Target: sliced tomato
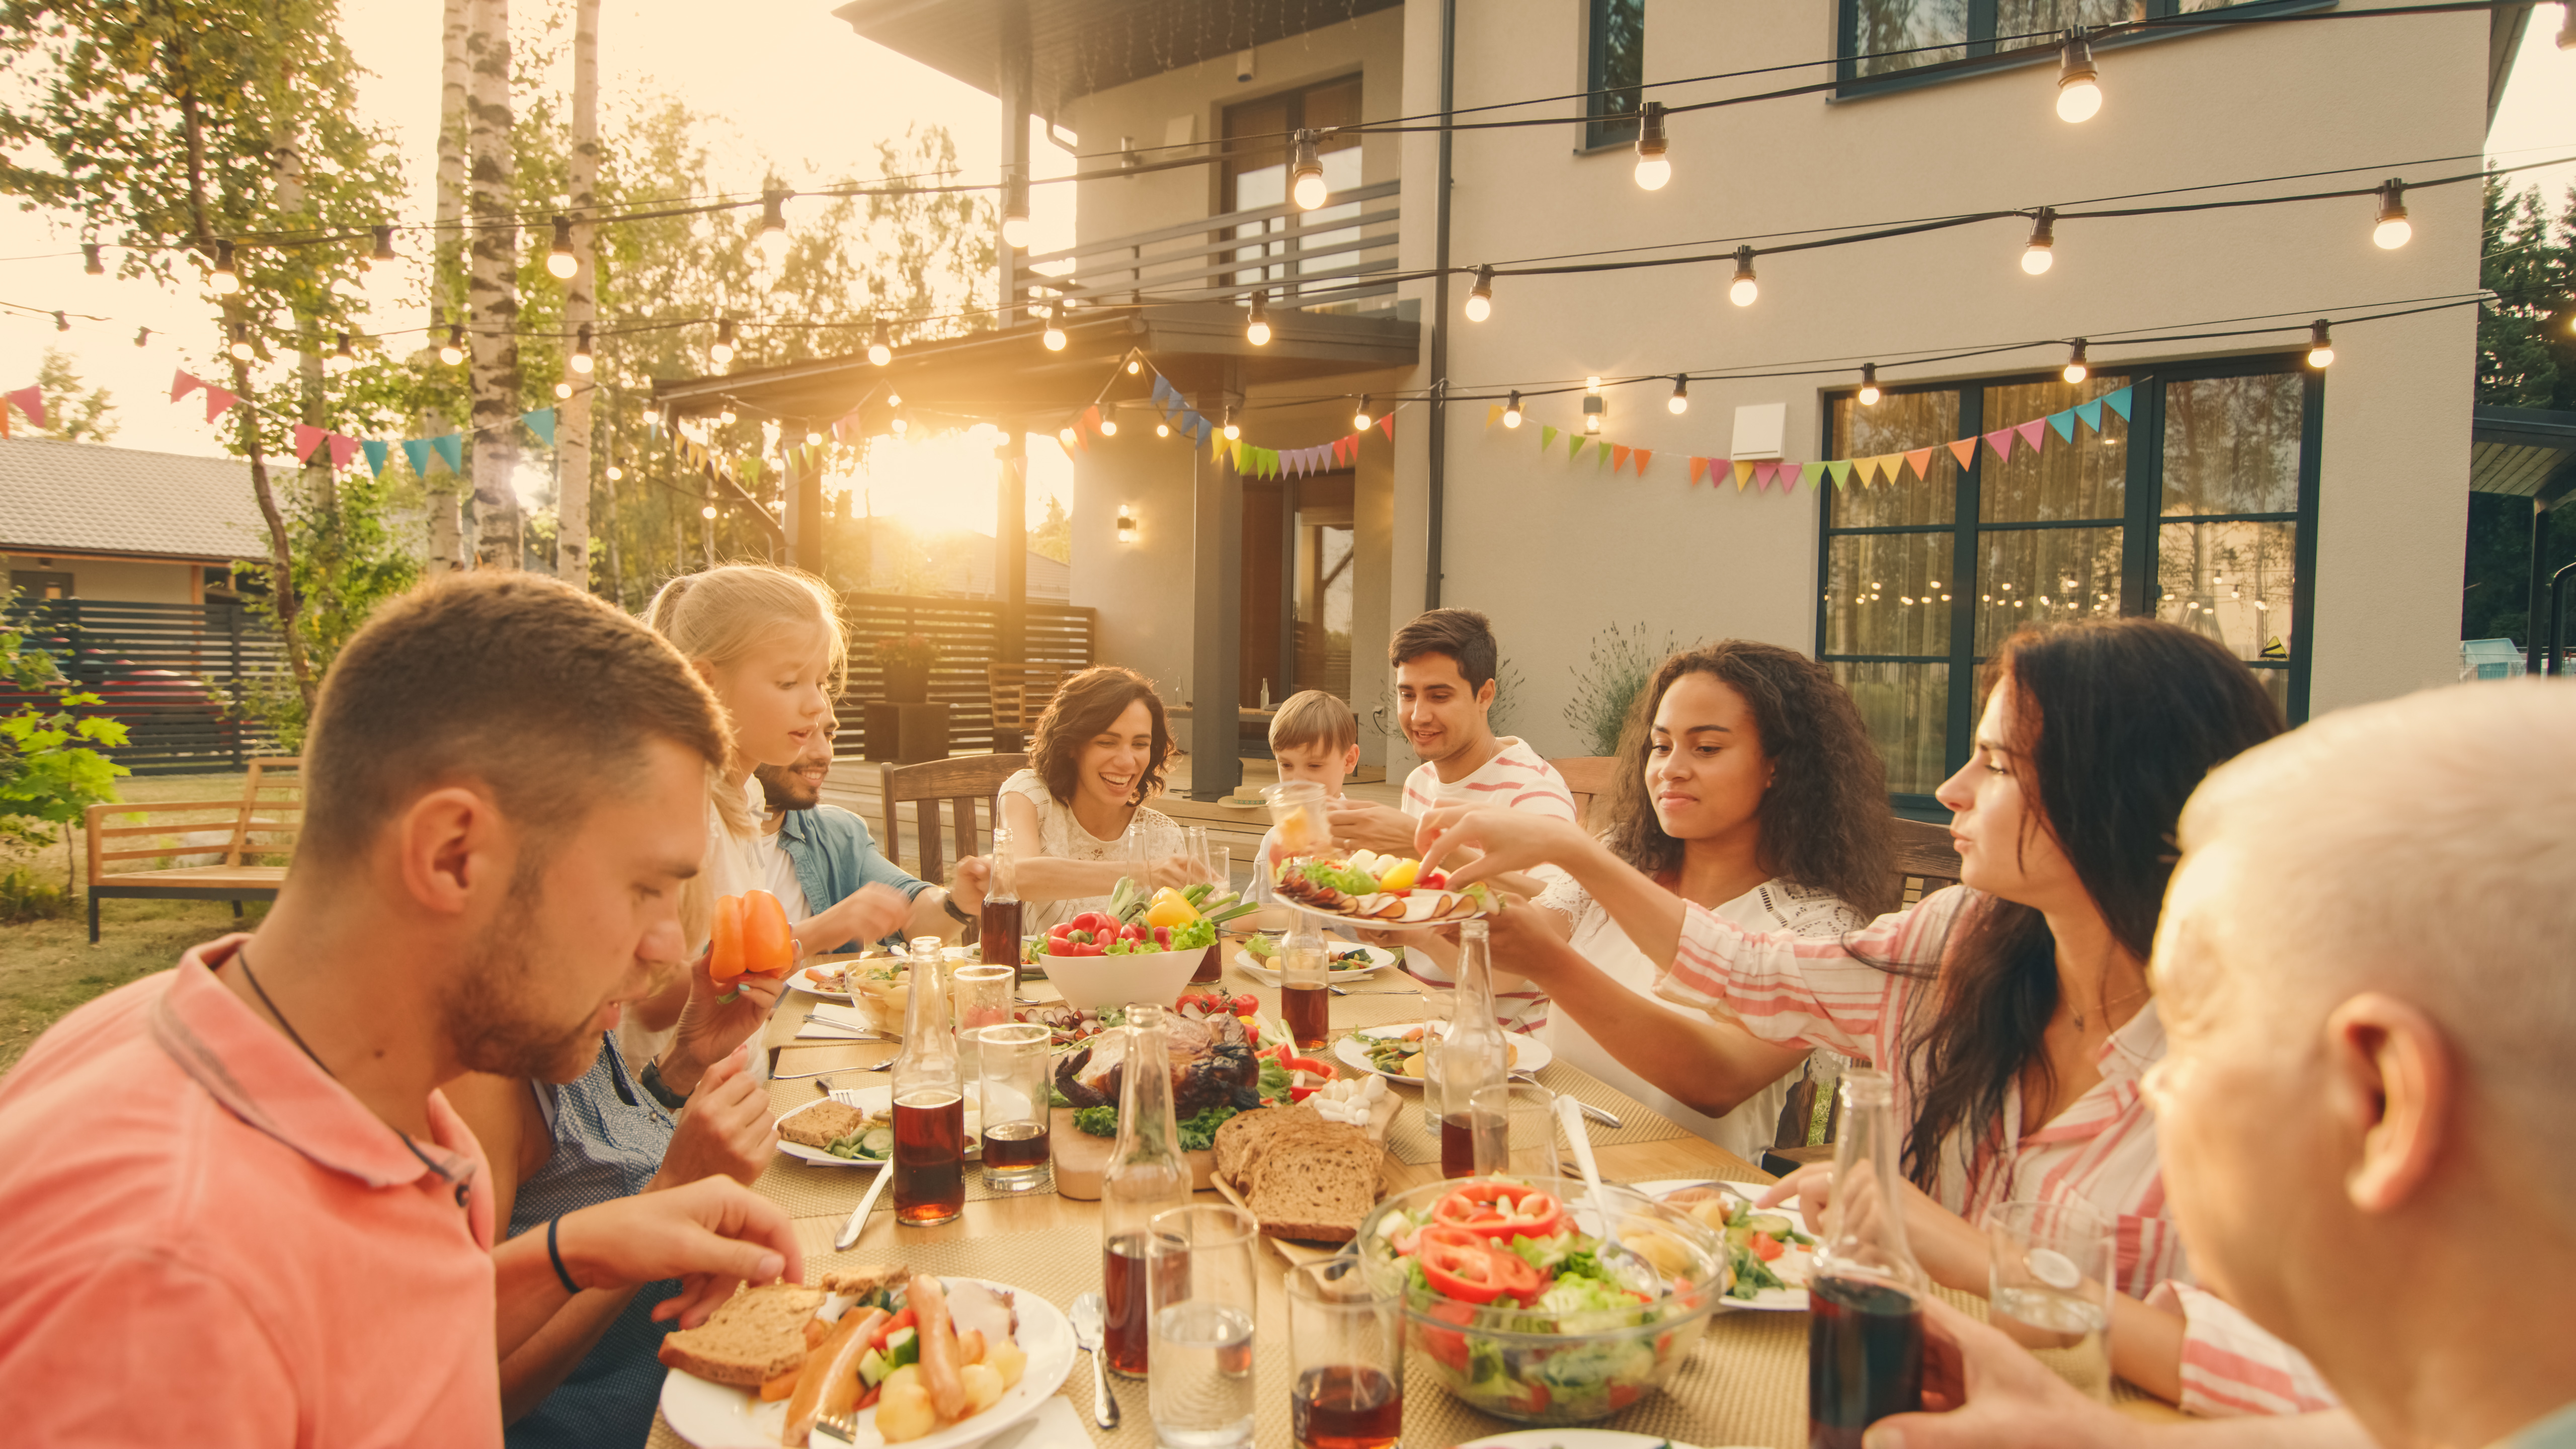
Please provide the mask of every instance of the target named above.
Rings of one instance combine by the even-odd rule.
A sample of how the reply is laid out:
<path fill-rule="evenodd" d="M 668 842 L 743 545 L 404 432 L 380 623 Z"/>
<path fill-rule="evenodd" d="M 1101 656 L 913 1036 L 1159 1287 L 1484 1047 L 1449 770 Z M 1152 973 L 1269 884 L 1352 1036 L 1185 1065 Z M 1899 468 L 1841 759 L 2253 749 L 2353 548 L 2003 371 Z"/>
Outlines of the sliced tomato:
<path fill-rule="evenodd" d="M 886 1320 L 875 1329 L 870 1338 L 870 1348 L 882 1351 L 890 1337 L 903 1329 L 917 1326 L 917 1318 L 913 1309 L 907 1307 Z"/>
<path fill-rule="evenodd" d="M 1550 1393 L 1545 1385 L 1533 1382 L 1518 1384 L 1517 1390 L 1504 1401 L 1514 1412 L 1525 1417 L 1536 1418 L 1547 1412 L 1551 1399 Z"/>
<path fill-rule="evenodd" d="M 1434 1222 L 1459 1226 L 1487 1237 L 1503 1240 L 1515 1237 L 1545 1238 L 1561 1231 L 1563 1208 L 1556 1196 L 1526 1185 L 1499 1181 L 1477 1181 L 1462 1185 L 1443 1198 L 1433 1209 Z"/>
<path fill-rule="evenodd" d="M 1509 1297 L 1526 1306 L 1534 1302 L 1546 1290 L 1547 1280 L 1537 1268 L 1518 1255 L 1500 1247 L 1489 1247 L 1487 1251 L 1492 1258 L 1495 1279 L 1501 1286 L 1501 1296 Z"/>
<path fill-rule="evenodd" d="M 1435 870 L 1419 872 L 1415 884 L 1415 888 L 1424 889 L 1446 889 L 1447 879 L 1445 873 Z"/>
<path fill-rule="evenodd" d="M 1625 1408 L 1642 1397 L 1643 1391 L 1641 1387 L 1635 1384 L 1613 1382 L 1608 1386 L 1607 1395 L 1610 1407 L 1614 1411 Z"/>
<path fill-rule="evenodd" d="M 1452 1370 L 1465 1372 L 1469 1356 L 1465 1335 L 1456 1329 L 1418 1326 L 1416 1330 L 1420 1344 L 1433 1358 Z M 1467 1303 L 1443 1301 L 1431 1304 L 1427 1311 L 1431 1318 L 1463 1326 L 1473 1323 L 1476 1309 Z"/>
<path fill-rule="evenodd" d="M 1749 1246 L 1760 1261 L 1769 1262 L 1779 1259 L 1786 1251 L 1785 1245 L 1764 1232 L 1756 1231 L 1750 1237 Z"/>

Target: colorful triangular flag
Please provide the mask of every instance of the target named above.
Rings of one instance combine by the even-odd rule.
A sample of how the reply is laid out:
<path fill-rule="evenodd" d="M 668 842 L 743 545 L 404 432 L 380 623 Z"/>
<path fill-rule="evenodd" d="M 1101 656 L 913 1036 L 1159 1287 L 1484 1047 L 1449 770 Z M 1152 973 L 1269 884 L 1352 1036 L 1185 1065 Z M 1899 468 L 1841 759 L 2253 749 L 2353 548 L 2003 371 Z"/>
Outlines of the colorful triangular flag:
<path fill-rule="evenodd" d="M 1395 421 L 1395 412 L 1391 409 L 1386 415 L 1378 420 L 1377 427 L 1388 439 L 1392 440 Z"/>
<path fill-rule="evenodd" d="M 2047 426 L 2058 434 L 2062 441 L 2072 442 L 2074 438 L 2074 410 L 2070 408 L 2048 415 L 2044 420 Z"/>
<path fill-rule="evenodd" d="M 432 450 L 428 440 L 403 440 L 401 446 L 412 471 L 416 477 L 426 478 L 429 474 Z"/>
<path fill-rule="evenodd" d="M 2077 406 L 2073 411 L 2076 416 L 2084 425 L 2098 433 L 2101 428 L 2102 401 L 2097 399 Z"/>
<path fill-rule="evenodd" d="M 1581 433 L 1569 434 L 1569 461 L 1578 458 L 1586 443 L 1586 439 Z"/>
<path fill-rule="evenodd" d="M 1834 460 L 1823 464 L 1824 468 L 1837 486 L 1847 487 L 1854 465 L 1851 460 Z"/>
<path fill-rule="evenodd" d="M 1612 444 L 1610 451 L 1612 472 L 1616 474 L 1624 467 L 1632 450 L 1628 446 Z"/>
<path fill-rule="evenodd" d="M 365 440 L 361 445 L 370 467 L 373 476 L 381 478 L 391 451 L 390 444 L 380 440 Z"/>
<path fill-rule="evenodd" d="M 1978 439 L 1974 436 L 1949 443 L 1947 447 L 1956 460 L 1960 468 L 1965 469 L 1973 465 Z"/>
<path fill-rule="evenodd" d="M 32 385 L 6 394 L 6 400 L 20 409 L 32 423 L 39 427 L 45 426 L 45 406 L 40 388 Z"/>
<path fill-rule="evenodd" d="M 201 380 L 184 370 L 175 370 L 168 401 L 173 403 L 178 402 L 204 385 Z"/>
<path fill-rule="evenodd" d="M 429 444 L 446 463 L 450 472 L 463 475 L 463 433 L 459 431 L 428 440 Z M 703 457 L 704 451 L 702 447 L 699 451 Z"/>
<path fill-rule="evenodd" d="M 2125 387 L 2104 395 L 2099 401 L 2126 422 L 2131 417 L 2132 395 L 2132 387 Z"/>
<path fill-rule="evenodd" d="M 1541 429 L 1542 447 L 1543 452 L 1551 449 L 1559 433 L 1559 429 L 1551 425 L 1542 425 Z"/>
<path fill-rule="evenodd" d="M 1928 468 L 1933 449 L 1929 447 L 1909 451 L 1904 454 L 1905 461 L 1918 479 L 1928 478 Z"/>
<path fill-rule="evenodd" d="M 1634 449 L 1631 454 L 1634 474 L 1641 477 L 1653 455 L 1653 450 L 1645 449 Z"/>
<path fill-rule="evenodd" d="M 210 423 L 216 421 L 238 401 L 237 395 L 208 382 L 204 386 L 206 410 L 205 419 Z"/>
<path fill-rule="evenodd" d="M 1822 486 L 1823 481 L 1828 471 L 1829 465 L 1817 462 L 1810 462 L 1801 466 L 1801 480 L 1811 491 Z"/>
<path fill-rule="evenodd" d="M 1710 462 L 1705 456 L 1692 455 L 1687 458 L 1689 478 L 1689 485 L 1695 487 L 1703 480 Z"/>
<path fill-rule="evenodd" d="M 1733 463 L 1733 469 L 1736 485 L 1739 493 L 1743 491 L 1753 471 L 1754 463 L 1750 460 L 1738 460 Z"/>
<path fill-rule="evenodd" d="M 1994 451 L 1999 461 L 2009 461 L 2015 429 L 2008 427 L 1984 434 L 1984 440 Z"/>
<path fill-rule="evenodd" d="M 1485 425 L 1489 429 L 1499 420 L 1504 409 L 1501 404 L 1490 404 Z"/>
<path fill-rule="evenodd" d="M 552 446 L 555 440 L 557 421 L 556 411 L 550 407 L 522 413 L 522 420 L 545 445 Z"/>
<path fill-rule="evenodd" d="M 2043 419 L 2035 419 L 2025 423 L 2016 425 L 2012 430 L 2018 434 L 2026 450 L 2035 450 L 2041 447 L 2043 434 L 2047 427 L 2047 421 Z"/>
<path fill-rule="evenodd" d="M 346 469 L 359 448 L 359 440 L 340 433 L 332 433 L 325 439 L 334 469 Z"/>
<path fill-rule="evenodd" d="M 306 461 L 327 435 L 326 430 L 309 424 L 295 424 L 291 430 L 294 455 L 299 461 Z"/>

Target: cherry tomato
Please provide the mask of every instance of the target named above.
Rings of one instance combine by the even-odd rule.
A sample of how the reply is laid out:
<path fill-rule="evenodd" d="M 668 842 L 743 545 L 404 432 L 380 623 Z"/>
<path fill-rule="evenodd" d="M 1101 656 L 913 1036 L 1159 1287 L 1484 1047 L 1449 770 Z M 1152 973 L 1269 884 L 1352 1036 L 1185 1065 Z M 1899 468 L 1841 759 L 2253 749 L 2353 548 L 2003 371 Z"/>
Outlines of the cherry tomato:
<path fill-rule="evenodd" d="M 1232 997 L 1229 1007 L 1229 1014 L 1240 1016 L 1256 1014 L 1258 1010 L 1258 1003 L 1255 997 L 1248 993 L 1238 993 Z"/>
<path fill-rule="evenodd" d="M 1157 946 L 1168 948 L 1171 940 L 1171 928 L 1167 926 L 1156 926 L 1151 928 L 1153 940 Z"/>
<path fill-rule="evenodd" d="M 1764 1232 L 1756 1231 L 1750 1236 L 1749 1247 L 1761 1261 L 1768 1262 L 1775 1261 L 1785 1253 L 1787 1246 Z"/>
<path fill-rule="evenodd" d="M 742 946 L 745 973 L 775 975 L 784 973 L 793 965 L 795 948 L 791 929 L 780 902 L 769 891 L 756 889 L 745 893 L 740 899 Z"/>
<path fill-rule="evenodd" d="M 1447 884 L 1445 873 L 1435 870 L 1422 872 L 1416 879 L 1416 888 L 1429 889 L 1445 889 Z"/>
<path fill-rule="evenodd" d="M 727 981 L 741 975 L 747 968 L 744 935 L 744 904 L 741 896 L 724 896 L 716 901 L 712 929 L 709 974 L 714 981 Z"/>
<path fill-rule="evenodd" d="M 1550 1236 L 1561 1230 L 1563 1205 L 1552 1195 L 1532 1187 L 1500 1181 L 1469 1182 L 1445 1196 L 1432 1212 L 1435 1223 L 1456 1225 L 1490 1238 L 1506 1240 L 1515 1236 L 1537 1238 Z"/>

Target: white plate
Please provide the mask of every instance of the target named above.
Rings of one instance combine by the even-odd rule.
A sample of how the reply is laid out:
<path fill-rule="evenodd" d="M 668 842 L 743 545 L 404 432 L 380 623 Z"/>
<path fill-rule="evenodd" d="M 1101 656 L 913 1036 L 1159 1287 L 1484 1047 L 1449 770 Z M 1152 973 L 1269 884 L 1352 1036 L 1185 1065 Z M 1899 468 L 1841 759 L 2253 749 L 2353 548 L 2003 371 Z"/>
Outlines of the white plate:
<path fill-rule="evenodd" d="M 1792 1312 L 1805 1312 L 1808 1308 L 1808 1295 L 1803 1287 L 1763 1289 L 1751 1300 L 1728 1297 L 1721 1301 L 1721 1309 Z M 1762 1184 L 1711 1184 L 1703 1180 L 1676 1179 L 1628 1183 L 1632 1190 L 1658 1199 L 1684 1188 L 1709 1185 L 1730 1186 L 1750 1203 L 1764 1189 Z M 1793 1283 L 1802 1282 L 1813 1263 L 1813 1250 L 1792 1244 L 1782 1258 L 1771 1264 L 1773 1271 Z M 1761 1211 L 1789 1216 L 1811 1235 L 1815 1233 L 1803 1220 L 1803 1208 L 1799 1198 L 1794 1196 Z"/>
<path fill-rule="evenodd" d="M 838 1157 L 826 1151 L 782 1139 L 779 1145 L 781 1153 L 815 1165 L 835 1167 L 866 1168 L 884 1165 L 876 1159 Z M 968 1160 L 980 1160 L 980 1116 L 977 1083 L 965 1086 L 965 1155 Z M 856 1102 L 852 1104 L 860 1111 L 872 1114 L 891 1109 L 892 1091 L 891 1085 L 875 1084 L 855 1089 Z M 832 1098 L 819 1096 L 811 1101 L 779 1115 L 780 1122 Z"/>
<path fill-rule="evenodd" d="M 813 972 L 828 967 L 839 967 L 847 963 L 834 962 L 816 966 L 801 967 L 790 973 L 788 981 L 794 988 L 829 1001 L 845 1004 L 854 1004 L 852 993 L 833 989 L 817 984 L 813 978 Z"/>
<path fill-rule="evenodd" d="M 1365 945 L 1356 946 L 1340 941 L 1327 941 L 1327 952 L 1336 955 L 1354 953 L 1363 958 L 1364 964 L 1331 970 L 1329 980 L 1336 983 L 1361 979 L 1398 964 L 1402 958 L 1402 950 Z M 1277 986 L 1282 981 L 1278 972 L 1259 963 L 1248 950 L 1237 948 L 1235 964 L 1262 985 Z"/>
<path fill-rule="evenodd" d="M 1350 899 L 1350 909 L 1328 910 L 1282 896 L 1278 903 L 1325 920 L 1364 929 L 1391 930 L 1422 930 L 1455 925 L 1466 920 L 1483 918 L 1491 913 L 1475 907 L 1472 898 L 1462 891 L 1434 890 L 1413 890 L 1401 896 L 1379 894 Z M 1373 913 L 1380 908 L 1399 908 L 1403 914 L 1392 917 Z"/>
<path fill-rule="evenodd" d="M 1687 1444 L 1647 1435 L 1583 1428 L 1552 1428 L 1522 1431 L 1481 1438 L 1463 1444 L 1457 1449 L 1662 1449 L 1693 1449 Z"/>
<path fill-rule="evenodd" d="M 1364 1028 L 1346 1036 L 1336 1045 L 1336 1055 L 1339 1060 L 1362 1071 L 1371 1072 L 1395 1082 L 1420 1085 L 1423 1080 L 1381 1070 L 1369 1058 L 1362 1038 L 1402 1037 L 1421 1023 L 1400 1023 L 1386 1026 Z M 1518 1052 L 1510 1070 L 1535 1073 L 1553 1062 L 1553 1052 L 1544 1042 L 1524 1033 L 1505 1033 Z"/>
<path fill-rule="evenodd" d="M 1020 1322 L 1015 1339 L 1029 1358 L 1023 1377 L 992 1408 L 910 1443 L 916 1449 L 961 1449 L 992 1437 L 1039 1410 L 1059 1390 L 1072 1365 L 1076 1347 L 1070 1325 L 1060 1310 L 1031 1291 L 988 1280 L 944 1277 L 944 1283 L 978 1282 L 1014 1292 Z M 755 1392 L 705 1381 L 675 1369 L 668 1372 L 659 1400 L 662 1413 L 679 1436 L 699 1449 L 778 1449 L 787 1407 L 785 1401 L 760 1403 Z M 883 1445 L 874 1430 L 874 1408 L 856 1414 L 859 1449 Z M 829 1444 L 829 1438 L 817 1435 L 817 1444 Z"/>

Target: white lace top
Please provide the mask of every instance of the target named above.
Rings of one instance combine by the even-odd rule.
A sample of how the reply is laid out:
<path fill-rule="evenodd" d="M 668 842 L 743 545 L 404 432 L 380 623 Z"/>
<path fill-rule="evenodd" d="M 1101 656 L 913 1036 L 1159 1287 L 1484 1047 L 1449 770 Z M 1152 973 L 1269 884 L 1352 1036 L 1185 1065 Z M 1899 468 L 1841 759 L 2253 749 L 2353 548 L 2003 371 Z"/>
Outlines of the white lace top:
<path fill-rule="evenodd" d="M 1178 828 L 1165 814 L 1141 804 L 1131 817 L 1126 834 L 1105 840 L 1092 834 L 1075 816 L 1070 806 L 1055 801 L 1042 778 L 1032 769 L 1022 769 L 1005 780 L 998 790 L 994 819 L 1001 820 L 999 795 L 1018 795 L 1032 802 L 1040 826 L 1034 849 L 1015 841 L 1015 859 L 1034 855 L 1072 861 L 1108 861 L 1125 859 L 1128 839 L 1141 828 L 1150 832 L 1170 829 L 1177 836 Z M 1085 911 L 1106 908 L 1109 896 L 1105 895 L 1024 904 L 1022 930 L 1027 933 L 1042 932 Z"/>
<path fill-rule="evenodd" d="M 1791 1079 L 1784 1076 L 1721 1118 L 1696 1112 L 1625 1067 L 1561 1008 L 1535 1034 L 1561 1056 L 1666 1115 L 1695 1134 L 1753 1163 L 1771 1144 Z M 1572 922 L 1571 946 L 1626 988 L 1684 1016 L 1698 1017 L 1698 1012 L 1654 996 L 1660 971 L 1628 938 L 1607 912 L 1564 872 L 1548 867 L 1538 872 L 1551 882 L 1534 903 L 1554 910 Z M 1831 938 L 1866 924 L 1860 913 L 1830 893 L 1774 879 L 1714 908 L 1712 913 L 1757 932 Z"/>

